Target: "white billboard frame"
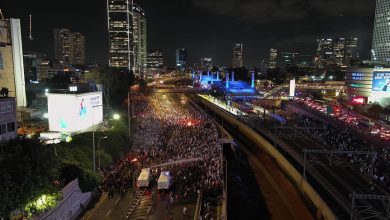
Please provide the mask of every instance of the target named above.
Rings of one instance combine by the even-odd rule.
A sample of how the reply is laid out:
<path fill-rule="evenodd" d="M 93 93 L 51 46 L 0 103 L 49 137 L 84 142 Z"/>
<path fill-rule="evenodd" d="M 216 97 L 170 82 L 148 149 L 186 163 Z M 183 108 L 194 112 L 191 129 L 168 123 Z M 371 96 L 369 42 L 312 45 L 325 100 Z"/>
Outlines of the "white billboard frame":
<path fill-rule="evenodd" d="M 68 94 L 47 93 L 48 103 L 48 111 L 49 131 L 55 131 L 69 133 L 84 131 L 90 128 L 94 125 L 101 123 L 103 120 L 103 107 L 102 92 L 88 92 L 90 93 Z"/>

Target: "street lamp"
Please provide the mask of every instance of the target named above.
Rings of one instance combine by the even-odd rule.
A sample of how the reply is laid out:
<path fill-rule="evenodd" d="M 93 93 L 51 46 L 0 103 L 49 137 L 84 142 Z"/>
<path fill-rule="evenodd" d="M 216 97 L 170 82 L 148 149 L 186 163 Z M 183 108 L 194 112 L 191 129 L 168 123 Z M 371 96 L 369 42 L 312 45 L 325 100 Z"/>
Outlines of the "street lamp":
<path fill-rule="evenodd" d="M 118 114 L 114 114 L 113 117 L 114 120 L 119 120 L 120 119 L 120 115 Z"/>
<path fill-rule="evenodd" d="M 95 156 L 96 158 L 95 153 L 95 128 L 94 113 L 94 109 L 97 107 L 101 107 L 104 105 L 94 105 L 96 106 L 92 106 L 92 114 L 93 130 L 93 164 L 94 174 L 96 171 L 96 160 Z"/>
<path fill-rule="evenodd" d="M 98 141 L 98 150 L 99 154 L 98 167 L 100 171 L 101 165 L 101 158 L 100 145 L 100 141 L 104 139 L 107 139 L 109 137 L 105 136 L 103 137 L 101 137 Z"/>

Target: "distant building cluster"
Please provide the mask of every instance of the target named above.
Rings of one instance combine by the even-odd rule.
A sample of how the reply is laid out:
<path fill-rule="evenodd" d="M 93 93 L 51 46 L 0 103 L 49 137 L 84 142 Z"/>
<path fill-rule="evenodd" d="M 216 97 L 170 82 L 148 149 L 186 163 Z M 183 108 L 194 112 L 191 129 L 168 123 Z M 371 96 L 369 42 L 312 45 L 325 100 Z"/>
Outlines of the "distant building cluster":
<path fill-rule="evenodd" d="M 347 67 L 354 66 L 358 65 L 359 60 L 358 47 L 358 38 L 354 38 L 349 38 L 325 39 L 318 39 L 318 43 L 317 52 L 315 59 L 315 66 L 318 68 L 325 68 L 331 65 Z"/>
<path fill-rule="evenodd" d="M 337 75 L 340 79 L 343 76 L 339 74 L 345 73 L 346 68 L 359 66 L 361 62 L 358 52 L 358 38 L 350 37 L 348 38 L 339 38 L 331 39 L 329 38 L 317 40 L 317 47 L 315 55 L 303 54 L 295 52 L 278 51 L 277 49 L 270 49 L 267 67 L 270 70 L 278 68 L 285 70 L 292 67 L 304 69 L 304 72 L 308 72 L 312 74 L 320 74 L 324 78 L 326 74 L 330 76 Z"/>

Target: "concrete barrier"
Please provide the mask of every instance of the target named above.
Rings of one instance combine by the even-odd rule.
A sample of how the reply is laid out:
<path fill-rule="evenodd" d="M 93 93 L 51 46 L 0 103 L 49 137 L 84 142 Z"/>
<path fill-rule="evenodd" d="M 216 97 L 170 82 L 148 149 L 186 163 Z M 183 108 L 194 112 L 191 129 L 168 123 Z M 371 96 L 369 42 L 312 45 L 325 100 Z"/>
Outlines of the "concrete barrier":
<path fill-rule="evenodd" d="M 333 212 L 326 203 L 321 197 L 314 189 L 303 177 L 289 161 L 273 146 L 264 138 L 251 128 L 237 119 L 233 116 L 227 112 L 214 105 L 205 99 L 199 96 L 195 96 L 196 98 L 213 111 L 224 118 L 228 123 L 235 125 L 239 132 L 255 143 L 259 147 L 273 157 L 278 164 L 287 175 L 289 175 L 299 188 L 310 200 L 317 208 L 317 217 L 325 219 L 338 219 Z"/>

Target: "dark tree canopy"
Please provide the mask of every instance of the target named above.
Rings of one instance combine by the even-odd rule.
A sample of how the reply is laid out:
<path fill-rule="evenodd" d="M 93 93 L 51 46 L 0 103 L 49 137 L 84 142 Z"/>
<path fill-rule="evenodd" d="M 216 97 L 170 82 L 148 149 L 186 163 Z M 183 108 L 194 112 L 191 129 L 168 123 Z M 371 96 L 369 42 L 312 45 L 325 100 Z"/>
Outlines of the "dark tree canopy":
<path fill-rule="evenodd" d="M 52 147 L 43 145 L 35 140 L 25 139 L 23 140 L 15 140 L 8 143 L 3 147 L 3 155 L 0 164 L 0 216 L 5 217 L 14 209 L 19 207 L 22 208 L 29 202 L 43 194 L 58 192 L 58 187 L 55 183 L 58 178 L 59 162 L 54 156 L 54 152 Z"/>

